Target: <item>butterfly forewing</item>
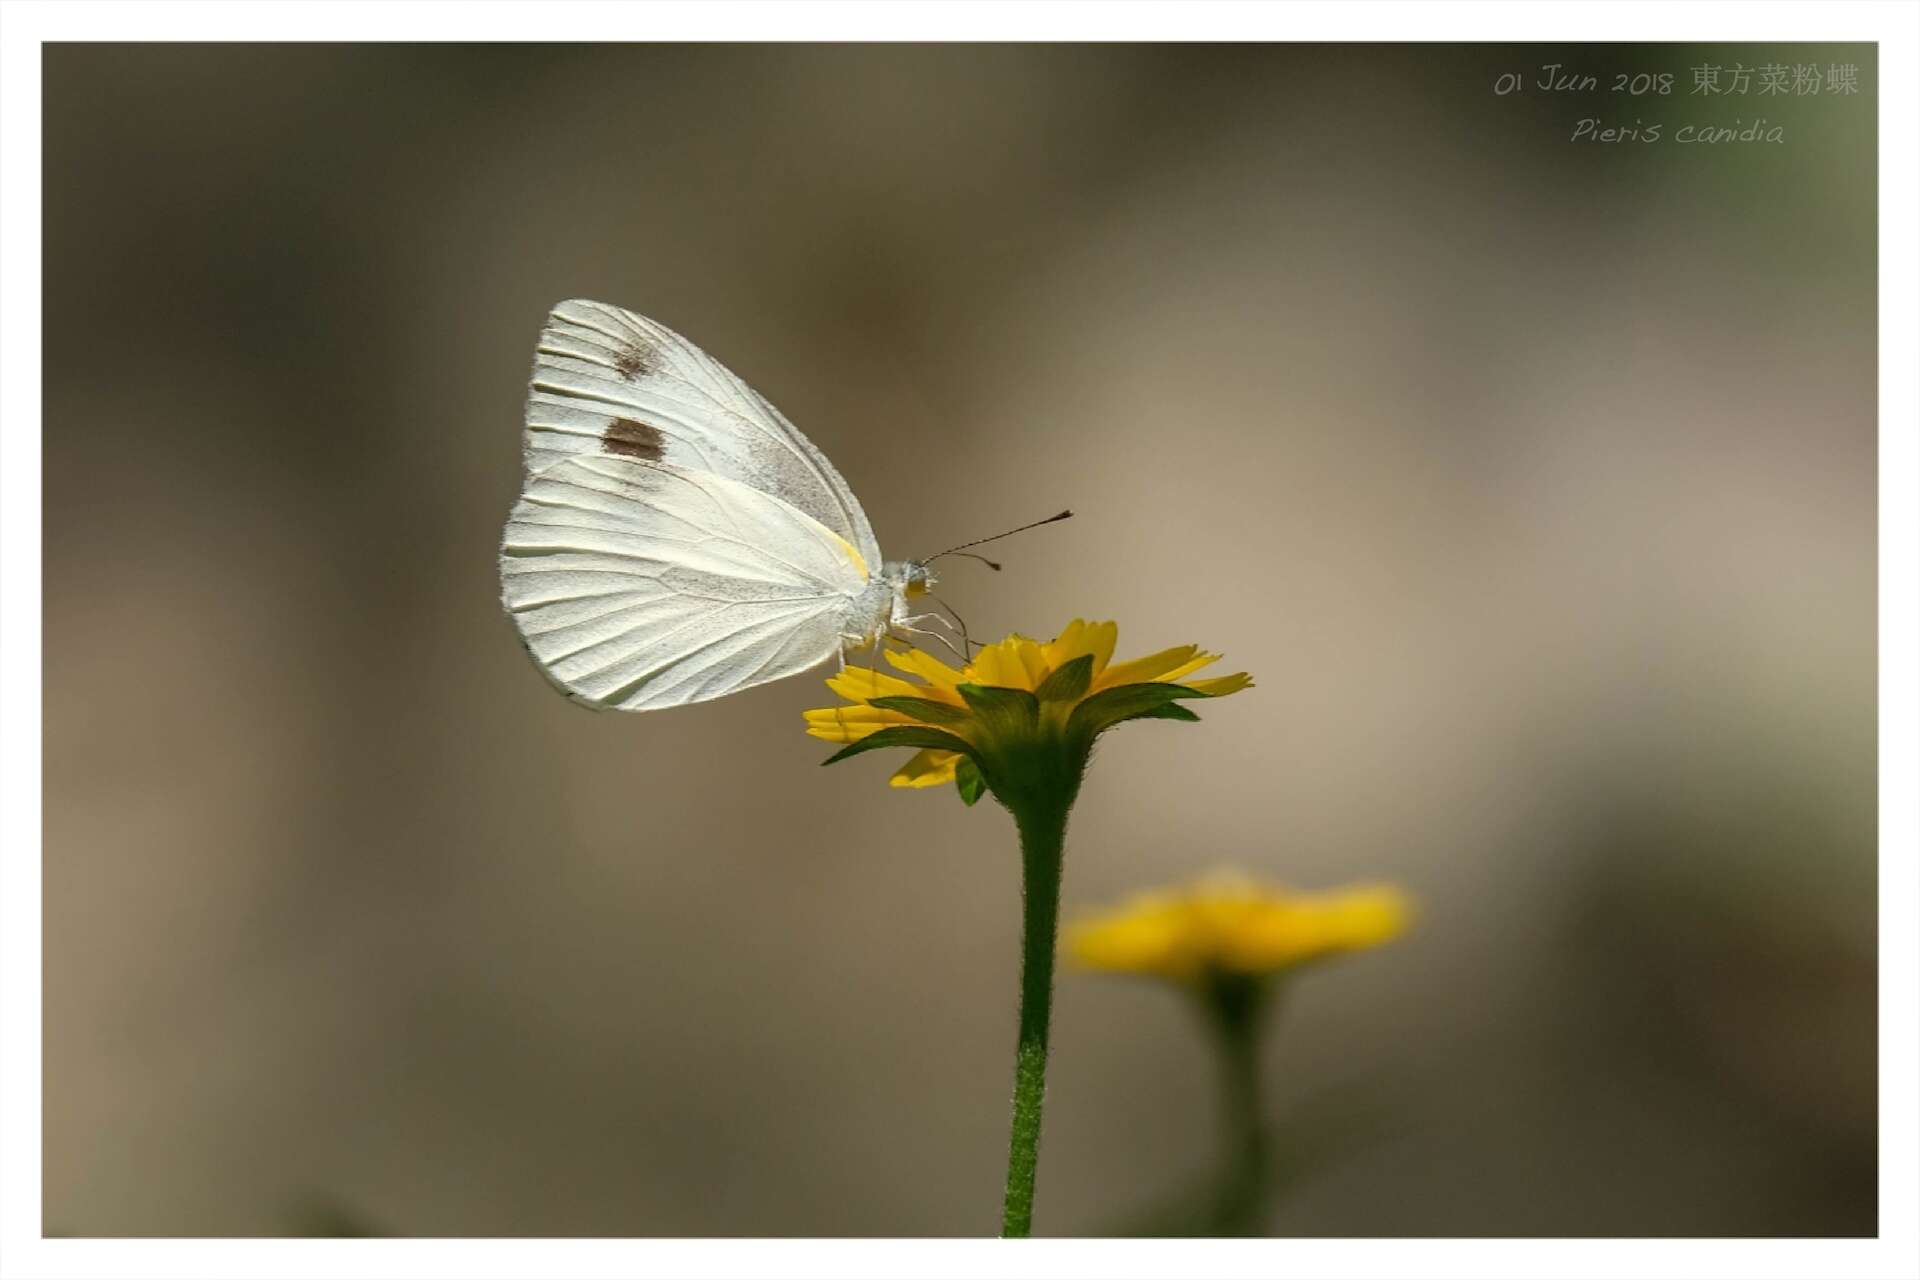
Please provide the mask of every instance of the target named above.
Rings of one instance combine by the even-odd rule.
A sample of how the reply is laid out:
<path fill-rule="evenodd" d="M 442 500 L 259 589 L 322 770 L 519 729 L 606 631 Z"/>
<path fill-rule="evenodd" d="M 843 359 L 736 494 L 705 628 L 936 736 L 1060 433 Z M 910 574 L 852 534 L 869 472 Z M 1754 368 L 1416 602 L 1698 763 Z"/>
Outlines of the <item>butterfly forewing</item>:
<path fill-rule="evenodd" d="M 771 405 L 727 369 L 671 329 L 623 308 L 575 299 L 555 306 L 541 335 L 526 413 L 526 455 L 529 474 L 540 473 L 570 455 L 604 455 L 712 472 L 790 504 L 853 545 L 876 572 L 881 558 L 865 513 L 847 485 L 825 456 Z"/>

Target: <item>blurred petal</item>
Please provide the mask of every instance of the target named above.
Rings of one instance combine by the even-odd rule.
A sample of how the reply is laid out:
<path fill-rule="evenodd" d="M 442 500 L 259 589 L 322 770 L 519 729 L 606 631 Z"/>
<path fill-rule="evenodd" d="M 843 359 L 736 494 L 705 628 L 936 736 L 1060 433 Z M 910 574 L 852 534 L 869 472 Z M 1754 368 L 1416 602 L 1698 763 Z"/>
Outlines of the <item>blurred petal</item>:
<path fill-rule="evenodd" d="M 1080 922 L 1068 930 L 1069 954 L 1084 967 L 1106 971 L 1149 974 L 1185 983 L 1211 971 L 1257 976 L 1278 973 L 1326 956 L 1378 946 L 1403 934 L 1413 914 L 1408 898 L 1392 885 L 1365 885 L 1314 895 L 1297 894 L 1235 874 L 1215 874 L 1182 889 L 1138 897 L 1119 910 Z"/>
<path fill-rule="evenodd" d="M 1185 926 L 1180 903 L 1161 898 L 1143 896 L 1122 912 L 1107 917 L 1087 920 L 1068 926 L 1067 935 L 1069 953 L 1081 967 L 1114 972 L 1150 974 L 1182 982 L 1198 975 L 1199 967 L 1185 946 L 1190 932 Z"/>
<path fill-rule="evenodd" d="M 1318 905 L 1325 921 L 1327 938 L 1344 949 L 1359 949 L 1379 945 L 1401 935 L 1411 923 L 1413 912 L 1411 901 L 1399 890 L 1390 884 L 1357 888 L 1323 899 Z"/>

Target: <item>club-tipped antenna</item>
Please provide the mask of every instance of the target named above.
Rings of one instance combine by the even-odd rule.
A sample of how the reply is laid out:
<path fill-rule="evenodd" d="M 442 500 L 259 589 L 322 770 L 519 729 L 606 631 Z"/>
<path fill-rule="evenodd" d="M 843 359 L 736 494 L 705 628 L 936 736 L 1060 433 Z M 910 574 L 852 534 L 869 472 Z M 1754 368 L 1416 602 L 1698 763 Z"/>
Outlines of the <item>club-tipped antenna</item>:
<path fill-rule="evenodd" d="M 999 534 L 961 544 L 920 560 L 922 566 L 948 555 L 965 554 L 980 560 L 994 570 L 999 571 L 1001 565 L 983 556 L 973 555 L 967 549 L 996 541 L 1017 533 L 1070 518 L 1074 513 L 1070 510 L 1064 510 L 1058 514 L 1011 529 Z"/>

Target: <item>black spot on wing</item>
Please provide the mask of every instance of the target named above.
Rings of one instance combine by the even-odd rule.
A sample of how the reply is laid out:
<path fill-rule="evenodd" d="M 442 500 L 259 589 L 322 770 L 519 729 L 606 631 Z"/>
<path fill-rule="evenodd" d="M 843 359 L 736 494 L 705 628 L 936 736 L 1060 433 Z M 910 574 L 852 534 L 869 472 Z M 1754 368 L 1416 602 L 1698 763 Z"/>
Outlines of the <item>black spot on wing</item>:
<path fill-rule="evenodd" d="M 656 461 L 663 458 L 665 450 L 665 437 L 658 429 L 640 421 L 627 418 L 615 418 L 610 420 L 602 435 L 602 445 L 606 453 L 638 459 Z"/>
<path fill-rule="evenodd" d="M 659 363 L 657 350 L 649 343 L 638 337 L 628 341 L 614 353 L 614 367 L 621 375 L 629 380 L 637 380 L 656 371 Z"/>

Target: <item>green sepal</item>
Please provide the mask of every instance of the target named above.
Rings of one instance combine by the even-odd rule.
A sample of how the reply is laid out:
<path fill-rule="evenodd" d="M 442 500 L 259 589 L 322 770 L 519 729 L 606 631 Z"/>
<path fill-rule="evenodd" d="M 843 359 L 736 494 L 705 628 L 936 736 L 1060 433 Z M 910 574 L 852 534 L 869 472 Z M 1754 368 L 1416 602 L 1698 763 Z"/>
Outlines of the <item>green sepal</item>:
<path fill-rule="evenodd" d="M 908 696 L 886 696 L 867 699 L 868 705 L 901 713 L 920 721 L 935 724 L 955 724 L 971 719 L 971 714 L 966 708 L 954 706 L 948 703 Z"/>
<path fill-rule="evenodd" d="M 970 807 L 976 803 L 984 793 L 986 788 L 984 777 L 972 757 L 962 757 L 956 768 L 956 786 L 963 802 Z"/>
<path fill-rule="evenodd" d="M 1074 710 L 1068 722 L 1068 735 L 1083 735 L 1089 738 L 1123 721 L 1157 714 L 1160 708 L 1172 706 L 1177 700 L 1211 696 L 1198 690 L 1167 682 L 1144 682 L 1107 689 L 1081 702 Z"/>
<path fill-rule="evenodd" d="M 1016 741 L 1032 737 L 1037 728 L 1039 704 L 1034 694 L 1021 689 L 962 683 L 956 686 L 981 727 L 982 740 Z"/>
<path fill-rule="evenodd" d="M 968 742 L 954 735 L 935 728 L 909 725 L 885 728 L 848 745 L 824 761 L 822 765 L 829 765 L 869 750 L 891 747 L 905 746 L 957 752 L 971 757 L 974 749 Z"/>
<path fill-rule="evenodd" d="M 1093 655 L 1085 654 L 1070 661 L 1052 672 L 1040 686 L 1035 695 L 1040 702 L 1059 701 L 1074 702 L 1084 695 L 1091 684 Z"/>
<path fill-rule="evenodd" d="M 1156 718 L 1188 722 L 1198 722 L 1202 719 L 1196 713 L 1177 702 L 1168 702 L 1127 719 Z"/>

